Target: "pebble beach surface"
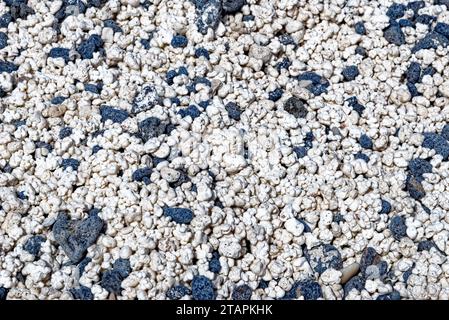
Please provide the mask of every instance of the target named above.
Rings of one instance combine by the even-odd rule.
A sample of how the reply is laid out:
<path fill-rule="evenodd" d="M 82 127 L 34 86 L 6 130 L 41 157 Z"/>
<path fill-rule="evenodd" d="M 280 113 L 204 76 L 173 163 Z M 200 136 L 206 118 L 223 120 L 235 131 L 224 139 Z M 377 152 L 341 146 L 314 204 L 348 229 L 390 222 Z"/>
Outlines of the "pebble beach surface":
<path fill-rule="evenodd" d="M 0 0 L 0 299 L 162 300 L 259 299 L 318 300 L 388 300 L 449 299 L 449 34 L 449 0 L 169 0 Z"/>

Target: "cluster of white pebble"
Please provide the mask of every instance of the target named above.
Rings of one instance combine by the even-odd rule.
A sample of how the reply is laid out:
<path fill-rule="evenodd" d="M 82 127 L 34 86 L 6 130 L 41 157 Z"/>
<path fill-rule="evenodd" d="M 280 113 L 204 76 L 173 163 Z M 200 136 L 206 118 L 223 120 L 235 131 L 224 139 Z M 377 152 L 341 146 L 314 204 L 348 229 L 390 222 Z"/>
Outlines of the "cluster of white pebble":
<path fill-rule="evenodd" d="M 449 0 L 53 0 L 0 0 L 0 299 L 308 299 L 449 299 L 449 118 Z"/>

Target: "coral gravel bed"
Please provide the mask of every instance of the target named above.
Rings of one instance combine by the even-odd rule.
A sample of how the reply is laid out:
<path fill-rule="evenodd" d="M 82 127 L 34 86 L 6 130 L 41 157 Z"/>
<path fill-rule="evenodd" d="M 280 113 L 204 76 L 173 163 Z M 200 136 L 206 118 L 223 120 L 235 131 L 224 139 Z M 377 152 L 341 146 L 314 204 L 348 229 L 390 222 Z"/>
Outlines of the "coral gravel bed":
<path fill-rule="evenodd" d="M 331 0 L 1 0 L 0 5 L 0 300 L 7 299 L 297 299 L 301 300 L 334 299 L 396 300 L 403 299 L 449 299 L 449 135 L 449 1 Z"/>

